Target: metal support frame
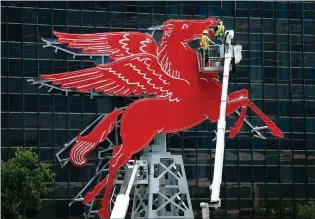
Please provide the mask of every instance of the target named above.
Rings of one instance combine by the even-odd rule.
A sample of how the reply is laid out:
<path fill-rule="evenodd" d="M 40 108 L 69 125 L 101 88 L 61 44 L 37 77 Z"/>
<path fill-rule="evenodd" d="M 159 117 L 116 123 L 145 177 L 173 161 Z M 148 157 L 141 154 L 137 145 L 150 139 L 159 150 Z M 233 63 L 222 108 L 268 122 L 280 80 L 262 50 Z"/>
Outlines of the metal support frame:
<path fill-rule="evenodd" d="M 166 152 L 166 135 L 162 134 L 158 134 L 151 148 L 153 149 L 145 149 L 143 156 L 139 159 L 144 160 L 148 160 L 149 168 L 149 184 L 147 188 L 139 187 L 136 191 L 132 215 L 132 219 L 144 218 L 144 217 L 153 219 L 164 218 L 173 218 L 192 219 L 194 218 L 186 176 L 183 161 L 181 155 L 172 155 L 168 152 Z"/>

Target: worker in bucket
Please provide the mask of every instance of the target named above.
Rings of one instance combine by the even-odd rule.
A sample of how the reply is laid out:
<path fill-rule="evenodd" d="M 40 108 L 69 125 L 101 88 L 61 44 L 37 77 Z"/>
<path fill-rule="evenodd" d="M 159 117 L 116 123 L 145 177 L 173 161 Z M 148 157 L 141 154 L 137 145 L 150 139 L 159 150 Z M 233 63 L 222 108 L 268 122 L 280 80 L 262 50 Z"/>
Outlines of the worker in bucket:
<path fill-rule="evenodd" d="M 223 41 L 224 34 L 225 28 L 223 25 L 223 21 L 219 19 L 216 22 L 217 25 L 213 27 L 210 28 L 210 31 L 214 32 L 215 38 L 215 42 L 218 46 L 217 47 L 217 57 L 219 57 L 220 56 L 220 45 L 222 45 Z"/>
<path fill-rule="evenodd" d="M 208 48 L 210 40 L 208 36 L 209 33 L 208 30 L 204 30 L 202 33 L 202 35 L 199 43 L 200 45 L 199 51 L 200 51 L 202 59 L 202 66 L 204 67 L 210 63 L 208 63 L 209 59 L 209 53 L 208 55 L 209 51 Z"/>

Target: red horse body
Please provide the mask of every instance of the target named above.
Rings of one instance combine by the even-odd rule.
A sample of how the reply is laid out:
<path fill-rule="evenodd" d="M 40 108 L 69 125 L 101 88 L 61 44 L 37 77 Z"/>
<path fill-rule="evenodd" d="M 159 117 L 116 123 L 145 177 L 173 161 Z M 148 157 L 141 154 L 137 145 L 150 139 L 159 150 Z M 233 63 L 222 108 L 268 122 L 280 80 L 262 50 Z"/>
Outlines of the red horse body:
<path fill-rule="evenodd" d="M 55 85 L 59 85 L 63 88 L 76 88 L 78 92 L 93 90 L 97 92 L 119 96 L 146 94 L 154 94 L 154 98 L 145 98 L 135 101 L 124 110 L 116 110 L 108 114 L 86 137 L 78 136 L 76 144 L 71 148 L 70 157 L 72 164 L 79 167 L 86 165 L 87 161 L 85 156 L 107 137 L 114 127 L 118 116 L 122 113 L 121 122 L 121 132 L 122 144 L 115 147 L 112 159 L 109 164 L 109 174 L 85 196 L 84 204 L 92 201 L 105 185 L 107 185 L 102 202 L 102 208 L 99 212 L 100 218 L 109 219 L 109 204 L 114 178 L 119 168 L 128 162 L 132 155 L 144 149 L 158 133 L 170 133 L 179 132 L 193 127 L 208 119 L 212 122 L 218 121 L 221 95 L 221 84 L 218 80 L 217 73 L 199 74 L 196 52 L 188 46 L 188 42 L 196 37 L 200 37 L 200 33 L 216 23 L 214 17 L 206 20 L 170 20 L 164 23 L 162 28 L 164 32 L 159 47 L 150 35 L 136 32 L 125 32 L 90 34 L 70 34 L 54 32 L 59 42 L 68 44 L 69 48 L 82 49 L 82 53 L 95 54 L 110 54 L 111 63 L 102 64 L 92 68 L 67 73 L 47 75 L 41 75 L 42 79 L 50 81 Z M 242 90 L 229 94 L 227 104 L 226 117 L 241 108 L 241 114 L 234 126 L 230 130 L 230 137 L 235 136 L 239 131 L 243 123 L 247 107 L 251 108 L 263 121 L 268 127 L 274 136 L 283 137 L 281 130 L 248 99 L 248 90 Z"/>

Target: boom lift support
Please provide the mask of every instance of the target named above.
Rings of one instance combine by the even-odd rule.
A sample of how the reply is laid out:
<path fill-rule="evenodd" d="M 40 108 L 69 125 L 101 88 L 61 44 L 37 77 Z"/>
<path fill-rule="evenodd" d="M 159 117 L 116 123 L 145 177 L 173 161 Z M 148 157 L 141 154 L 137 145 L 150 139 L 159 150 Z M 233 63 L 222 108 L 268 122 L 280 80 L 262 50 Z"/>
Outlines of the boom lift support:
<path fill-rule="evenodd" d="M 220 58 L 224 58 L 223 75 L 222 91 L 221 96 L 220 113 L 219 120 L 217 125 L 216 138 L 216 147 L 214 169 L 213 179 L 212 183 L 210 187 L 211 194 L 210 203 L 201 203 L 200 206 L 202 209 L 202 215 L 203 219 L 210 219 L 209 208 L 213 209 L 217 209 L 221 206 L 220 193 L 220 188 L 222 181 L 222 173 L 224 156 L 226 120 L 226 108 L 228 93 L 229 74 L 232 58 L 234 58 L 234 65 L 238 64 L 242 58 L 241 52 L 243 48 L 239 45 L 232 45 L 232 41 L 234 37 L 234 30 L 228 30 L 225 32 L 223 44 L 220 48 Z M 206 66 L 200 66 L 202 67 L 201 71 L 206 72 L 204 71 L 208 70 Z M 217 68 L 220 63 L 216 62 L 215 68 Z M 210 72 L 212 70 L 211 67 L 208 67 Z M 212 51 L 209 48 L 208 51 Z M 212 62 L 211 58 L 209 58 Z"/>
<path fill-rule="evenodd" d="M 111 219 L 122 218 L 126 217 L 131 195 L 133 195 L 133 201 L 131 213 L 131 219 L 151 218 L 149 219 L 167 218 L 190 219 L 194 218 L 183 161 L 181 155 L 172 155 L 166 151 L 166 135 L 158 134 L 153 145 L 145 149 L 143 154 L 139 160 L 130 160 L 127 166 L 124 180 L 115 180 L 115 186 L 120 185 L 120 191 L 118 195 L 114 188 L 111 203 L 114 203 L 111 214 Z M 201 63 L 199 71 L 203 73 L 223 70 L 223 82 L 221 100 L 220 115 L 216 133 L 217 137 L 212 140 L 216 142 L 216 148 L 213 181 L 210 187 L 211 193 L 210 203 L 201 203 L 202 213 L 203 219 L 209 219 L 209 208 L 216 209 L 220 207 L 221 203 L 219 196 L 222 177 L 222 173 L 225 141 L 226 127 L 225 115 L 228 86 L 229 74 L 232 59 L 234 59 L 234 63 L 238 64 L 241 59 L 241 45 L 233 46 L 232 41 L 234 37 L 234 30 L 229 30 L 225 32 L 224 44 L 220 46 L 221 52 L 220 57 L 209 57 L 212 61 L 224 59 L 224 66 L 214 65 L 210 67 L 205 66 Z M 104 155 L 108 151 L 113 149 L 114 145 L 118 145 L 118 137 L 119 120 L 115 128 L 116 137 L 115 144 L 108 138 L 106 140 L 109 145 L 98 152 L 98 164 L 96 168 L 95 175 L 73 199 L 68 206 L 71 206 L 74 202 L 83 201 L 83 195 L 90 186 L 107 172 L 107 167 L 108 163 Z M 60 44 L 53 40 L 41 38 L 45 44 L 43 47 L 52 47 L 56 52 L 60 50 L 70 55 L 74 58 L 80 56 L 87 56 L 95 62 L 104 63 L 108 54 L 102 55 L 92 55 L 82 54 L 64 47 Z M 63 146 L 56 156 L 62 168 L 66 166 L 70 159 L 61 155 L 67 153 L 76 140 L 75 138 Z M 66 93 L 66 95 L 73 90 L 62 89 L 47 82 L 42 80 L 29 79 L 28 82 L 39 85 L 42 87 L 48 87 L 49 92 L 55 89 Z M 86 219 L 93 218 L 97 212 L 94 208 L 96 199 L 88 205 L 88 208 L 84 215 Z M 267 127 L 253 127 L 245 118 L 245 122 L 252 128 L 252 132 L 255 132 L 254 137 L 265 139 L 259 131 Z M 106 114 L 102 114 L 85 129 L 79 134 L 82 135 L 95 126 Z M 160 26 L 149 28 L 153 35 L 161 31 Z M 87 93 L 92 98 L 101 94 L 92 93 Z"/>

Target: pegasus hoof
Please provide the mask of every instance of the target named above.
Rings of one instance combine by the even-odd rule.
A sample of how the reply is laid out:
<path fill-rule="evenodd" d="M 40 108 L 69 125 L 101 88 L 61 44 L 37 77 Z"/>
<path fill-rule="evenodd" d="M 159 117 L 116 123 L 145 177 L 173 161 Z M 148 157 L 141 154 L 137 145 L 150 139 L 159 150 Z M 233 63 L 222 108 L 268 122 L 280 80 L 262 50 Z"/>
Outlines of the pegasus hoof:
<path fill-rule="evenodd" d="M 98 213 L 100 218 L 103 219 L 108 219 L 109 217 L 109 215 L 108 210 L 107 212 L 105 208 L 103 208 L 99 210 Z"/>
<path fill-rule="evenodd" d="M 283 138 L 284 136 L 283 132 L 277 127 L 273 129 L 271 129 L 272 133 L 272 135 L 277 136 L 275 137 Z"/>
<path fill-rule="evenodd" d="M 95 197 L 93 193 L 92 192 L 88 192 L 84 198 L 83 203 L 84 204 L 86 204 L 92 201 Z"/>
<path fill-rule="evenodd" d="M 235 128 L 230 128 L 229 137 L 230 138 L 236 137 L 235 136 L 238 132 L 239 131 Z"/>

